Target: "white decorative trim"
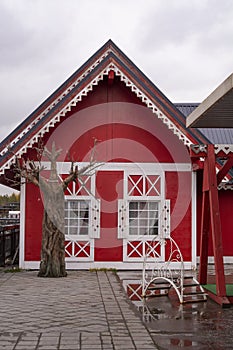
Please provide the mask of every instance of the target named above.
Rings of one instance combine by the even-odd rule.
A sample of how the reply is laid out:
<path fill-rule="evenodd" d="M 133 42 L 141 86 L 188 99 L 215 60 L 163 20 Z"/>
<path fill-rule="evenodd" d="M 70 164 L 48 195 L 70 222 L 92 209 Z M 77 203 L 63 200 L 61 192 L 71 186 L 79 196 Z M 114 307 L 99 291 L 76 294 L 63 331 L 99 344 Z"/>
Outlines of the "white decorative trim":
<path fill-rule="evenodd" d="M 154 261 L 156 256 L 156 262 L 160 262 L 165 260 L 165 251 L 164 246 L 161 245 L 159 239 L 157 241 L 157 237 L 153 236 L 150 236 L 144 237 L 141 236 L 137 238 L 133 238 L 128 237 L 128 238 L 123 240 L 123 261 L 126 262 L 143 262 L 145 256 L 148 251 L 150 251 L 152 256 L 154 257 L 148 258 L 149 263 L 150 262 Z M 130 252 L 128 254 L 128 248 L 130 248 Z M 159 252 L 155 250 L 158 248 Z M 136 254 L 138 256 L 132 256 Z"/>
<path fill-rule="evenodd" d="M 192 143 L 190 139 L 184 134 L 181 131 L 160 109 L 156 106 L 154 102 L 145 95 L 128 77 L 121 72 L 119 68 L 115 67 L 114 68 L 116 75 L 120 76 L 121 81 L 123 81 L 127 87 L 130 87 L 131 91 L 135 93 L 137 97 L 141 99 L 141 100 L 153 113 L 157 115 L 158 119 L 161 119 L 162 121 L 185 145 L 189 147 Z"/>
<path fill-rule="evenodd" d="M 217 155 L 221 152 L 222 152 L 227 155 L 226 156 L 226 158 L 228 154 L 233 153 L 233 145 L 229 144 L 216 144 L 215 143 L 214 148 L 215 155 Z M 226 175 L 223 180 L 218 187 L 218 190 L 224 189 L 225 190 L 233 190 L 233 184 L 232 184 L 228 182 L 231 177 L 230 175 Z M 200 153 L 206 153 L 207 156 L 207 146 L 206 144 L 196 145 L 192 144 L 191 146 L 191 150 L 196 154 L 198 155 Z M 218 172 L 220 167 L 217 163 L 216 170 L 216 172 Z M 200 159 L 206 157 L 204 156 L 202 157 L 200 157 Z"/>
<path fill-rule="evenodd" d="M 217 154 L 221 151 L 223 151 L 227 156 L 228 154 L 233 152 L 233 145 L 229 144 L 216 144 L 214 145 L 215 153 L 216 154 Z"/>
<path fill-rule="evenodd" d="M 214 150 L 216 155 L 221 151 L 227 155 L 233 152 L 233 145 L 231 144 L 215 144 L 214 146 Z M 197 144 L 199 145 L 192 144 L 190 146 L 192 150 L 195 154 L 204 153 L 202 152 L 207 153 L 207 145 L 205 144 Z"/>
<path fill-rule="evenodd" d="M 128 168 L 126 163 L 124 167 L 124 198 L 128 199 L 128 200 L 137 198 L 141 200 L 145 199 L 146 200 L 160 200 L 164 198 L 165 180 L 165 175 L 163 169 L 164 164 L 156 163 L 128 163 Z M 151 175 L 157 176 L 160 181 L 160 192 L 156 195 L 151 195 L 146 192 L 146 179 L 148 182 L 148 176 L 153 176 Z M 128 186 L 129 180 L 133 188 L 138 188 L 140 195 L 131 195 L 131 189 L 129 193 L 129 189 Z M 131 177 L 135 175 L 141 176 L 139 180 L 135 185 Z M 142 181 L 143 183 L 142 194 L 137 186 L 139 181 Z M 178 170 L 174 167 L 170 167 L 172 168 Z M 166 170 L 170 168 L 168 166 Z M 119 170 L 119 163 L 118 168 Z"/>
<path fill-rule="evenodd" d="M 100 199 L 97 199 L 93 197 L 91 200 L 91 213 L 90 222 L 91 226 L 90 231 L 90 235 L 88 235 L 92 238 L 100 238 Z"/>
<path fill-rule="evenodd" d="M 218 186 L 218 190 L 223 190 L 221 189 L 226 190 L 233 190 L 233 184 L 227 183 L 223 183 L 223 182 Z"/>
<path fill-rule="evenodd" d="M 191 140 L 184 134 L 179 129 L 148 97 L 131 81 L 127 76 L 123 74 L 121 70 L 112 63 L 111 63 L 98 75 L 83 89 L 61 110 L 35 135 L 14 155 L 5 163 L 0 170 L 0 174 L 4 174 L 4 170 L 9 168 L 13 164 L 15 160 L 15 156 L 21 157 L 27 150 L 27 148 L 31 147 L 35 143 L 57 123 L 66 115 L 66 113 L 70 111 L 72 107 L 77 105 L 78 102 L 82 101 L 82 98 L 88 94 L 89 92 L 93 90 L 93 87 L 98 85 L 99 81 L 103 80 L 103 77 L 109 73 L 109 71 L 114 70 L 115 74 L 120 77 L 121 81 L 123 81 L 127 87 L 129 87 L 144 104 L 171 130 L 186 146 L 191 146 L 192 144 Z M 4 154 L 9 150 L 11 146 L 20 140 L 34 125 L 38 123 L 38 121 L 43 118 L 47 112 L 44 112 L 45 114 L 41 114 L 39 119 L 38 118 L 26 129 L 9 145 L 7 145 L 2 154 Z M 57 104 L 53 103 L 51 109 Z M 62 98 L 67 95 L 65 93 Z M 86 73 L 84 74 L 88 74 L 91 70 Z M 69 93 L 72 89 L 70 87 Z"/>
<path fill-rule="evenodd" d="M 165 199 L 167 200 L 162 201 L 161 205 L 160 218 L 160 236 L 164 238 L 169 238 L 170 236 L 170 199 Z"/>
<path fill-rule="evenodd" d="M 118 239 L 127 238 L 128 234 L 129 226 L 128 222 L 129 222 L 128 212 L 129 213 L 128 205 L 128 201 L 124 199 L 118 199 Z"/>
<path fill-rule="evenodd" d="M 80 76 L 64 91 L 54 100 L 52 102 L 43 112 L 39 114 L 37 118 L 20 133 L 16 138 L 11 141 L 12 142 L 0 152 L 0 155 L 4 155 L 8 150 L 10 148 L 20 140 L 24 135 L 30 131 L 32 127 L 33 127 L 53 108 L 71 92 L 75 86 L 76 86 L 97 66 L 100 64 L 103 59 L 107 57 L 112 50 L 110 49 L 109 49 L 86 70 L 85 69 L 84 73 Z"/>
<path fill-rule="evenodd" d="M 65 236 L 65 247 L 66 259 L 65 257 L 66 262 L 89 261 L 94 261 L 94 240 L 87 237 L 82 239 L 78 239 L 76 240 L 69 237 L 70 236 Z M 79 254 L 84 254 L 85 256 L 80 257 Z M 71 252 L 69 251 L 69 247 L 71 248 Z M 87 251 L 89 250 L 90 252 Z"/>
<path fill-rule="evenodd" d="M 142 296 L 142 280 L 137 279 L 123 279 L 122 282 L 124 289 L 126 292 L 130 291 L 130 294 L 126 293 L 128 294 L 128 298 L 133 302 L 133 304 L 139 307 L 140 307 L 143 299 Z"/>

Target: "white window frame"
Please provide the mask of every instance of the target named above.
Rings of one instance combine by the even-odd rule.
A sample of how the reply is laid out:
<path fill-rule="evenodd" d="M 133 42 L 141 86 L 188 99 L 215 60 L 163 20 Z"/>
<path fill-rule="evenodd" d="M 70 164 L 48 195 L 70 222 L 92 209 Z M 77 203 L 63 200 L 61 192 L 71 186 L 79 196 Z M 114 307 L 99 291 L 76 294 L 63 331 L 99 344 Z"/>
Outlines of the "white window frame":
<path fill-rule="evenodd" d="M 132 240 L 147 240 L 156 239 L 156 237 L 170 237 L 170 200 L 165 200 L 165 175 L 164 171 L 159 171 L 158 168 L 153 170 L 153 166 L 149 169 L 143 169 L 141 165 L 139 166 L 135 165 L 130 168 L 124 171 L 124 199 L 118 199 L 118 238 Z M 158 226 L 158 235 L 133 235 L 129 234 L 129 203 L 133 201 L 158 202 L 159 221 Z M 142 195 L 138 196 L 134 196 L 128 193 L 128 180 L 130 176 L 138 175 L 142 177 L 143 185 Z M 146 189 L 145 185 L 147 176 L 151 176 L 149 175 L 159 176 L 160 180 L 160 192 L 158 195 L 154 196 L 147 195 Z"/>
<path fill-rule="evenodd" d="M 133 240 L 137 240 L 144 239 L 149 240 L 163 237 L 166 238 L 170 237 L 170 200 L 158 201 L 152 200 L 148 200 L 148 202 L 158 202 L 159 208 L 158 210 L 159 212 L 158 235 L 133 235 L 129 234 L 129 203 L 133 200 L 121 199 L 118 202 L 118 238 L 125 239 Z M 138 197 L 135 201 L 140 201 Z M 145 199 L 141 201 L 146 201 Z"/>
<path fill-rule="evenodd" d="M 100 200 L 93 197 L 73 196 L 65 196 L 65 201 L 71 201 L 71 202 L 75 201 L 79 202 L 84 201 L 89 203 L 89 215 L 88 230 L 88 234 L 65 234 L 65 239 L 76 240 L 86 240 L 90 239 L 99 238 L 100 236 Z"/>
<path fill-rule="evenodd" d="M 89 236 L 90 228 L 90 215 L 91 211 L 90 200 L 86 200 L 74 198 L 67 198 L 65 201 L 65 205 L 67 202 L 68 206 L 68 208 L 65 208 L 65 220 L 69 221 L 67 226 L 65 222 L 65 228 L 68 228 L 68 233 L 65 233 L 65 236 L 68 236 L 74 239 L 78 237 L 87 237 Z M 80 207 L 81 203 L 87 203 L 88 207 L 87 209 L 88 213 L 88 220 L 87 233 L 85 234 L 80 234 L 81 227 L 80 224 L 82 218 L 79 216 L 77 217 L 78 225 L 70 225 L 71 222 L 69 222 L 73 219 L 70 215 L 72 208 L 69 207 L 69 203 L 70 205 L 72 203 L 76 203 L 79 205 L 78 206 L 75 210 L 79 215 L 80 213 Z M 70 229 L 72 228 L 75 227 L 77 231 L 77 233 L 78 234 L 70 233 Z M 78 232 L 79 230 L 79 234 Z"/>
<path fill-rule="evenodd" d="M 138 239 L 141 237 L 146 237 L 150 239 L 151 239 L 158 235 L 160 231 L 160 225 L 159 214 L 161 211 L 160 205 L 160 201 L 154 200 L 148 199 L 150 200 L 141 199 L 143 200 L 135 199 L 137 200 L 133 199 L 128 201 L 128 205 L 130 206 L 130 203 L 134 202 L 137 203 L 145 202 L 148 203 L 157 203 L 158 205 L 158 234 L 143 234 L 130 234 L 130 207 L 128 211 L 129 211 L 128 223 L 129 227 L 128 232 L 128 237 L 131 239 Z M 148 226 L 147 229 L 149 229 L 152 227 Z M 140 226 L 137 228 L 140 229 Z M 138 220 L 138 217 L 137 218 Z"/>

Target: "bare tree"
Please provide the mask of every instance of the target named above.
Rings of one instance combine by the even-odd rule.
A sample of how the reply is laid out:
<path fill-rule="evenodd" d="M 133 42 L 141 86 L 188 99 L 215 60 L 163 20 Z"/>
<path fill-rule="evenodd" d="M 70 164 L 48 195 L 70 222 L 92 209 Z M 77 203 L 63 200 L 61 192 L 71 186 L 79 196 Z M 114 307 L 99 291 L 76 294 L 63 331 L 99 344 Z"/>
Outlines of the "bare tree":
<path fill-rule="evenodd" d="M 93 161 L 95 145 L 94 147 L 90 162 L 88 165 L 80 169 L 71 162 L 71 167 L 69 175 L 62 181 L 59 181 L 56 164 L 57 163 L 57 159 L 61 152 L 61 150 L 56 150 L 54 142 L 50 151 L 45 147 L 42 154 L 50 161 L 51 165 L 50 176 L 48 180 L 41 176 L 41 171 L 45 169 L 40 163 L 29 160 L 27 162 L 16 159 L 16 164 L 15 169 L 18 177 L 32 183 L 40 188 L 43 195 L 44 211 L 42 229 L 41 260 L 38 276 L 43 277 L 63 277 L 67 275 L 65 265 L 65 241 L 64 226 L 65 228 L 64 215 L 65 211 L 64 206 L 64 192 L 67 188 L 70 182 L 76 181 L 78 177 L 87 174 L 91 174 L 98 165 L 98 164 Z M 36 150 L 41 159 L 42 152 L 41 147 Z"/>

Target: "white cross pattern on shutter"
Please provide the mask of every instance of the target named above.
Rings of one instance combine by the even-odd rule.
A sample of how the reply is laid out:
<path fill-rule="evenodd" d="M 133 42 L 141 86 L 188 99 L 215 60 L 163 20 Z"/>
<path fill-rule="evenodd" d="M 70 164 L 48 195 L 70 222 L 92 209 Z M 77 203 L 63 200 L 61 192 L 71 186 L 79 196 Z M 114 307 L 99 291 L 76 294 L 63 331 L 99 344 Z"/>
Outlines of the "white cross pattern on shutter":
<path fill-rule="evenodd" d="M 92 198 L 91 201 L 91 220 L 90 224 L 91 224 L 89 237 L 92 238 L 100 238 L 100 199 Z"/>
<path fill-rule="evenodd" d="M 160 236 L 166 238 L 170 237 L 170 200 L 166 200 L 161 203 L 161 204 L 160 227 Z"/>
<path fill-rule="evenodd" d="M 129 227 L 128 226 L 128 201 L 123 199 L 119 199 L 118 202 L 118 238 L 127 238 L 128 234 Z"/>

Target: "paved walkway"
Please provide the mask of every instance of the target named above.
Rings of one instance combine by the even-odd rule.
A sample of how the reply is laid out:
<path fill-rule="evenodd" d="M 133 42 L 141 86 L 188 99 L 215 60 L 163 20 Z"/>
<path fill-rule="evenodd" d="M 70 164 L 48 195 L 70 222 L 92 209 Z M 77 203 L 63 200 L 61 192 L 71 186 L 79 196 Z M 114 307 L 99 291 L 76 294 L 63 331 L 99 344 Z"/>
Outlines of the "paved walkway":
<path fill-rule="evenodd" d="M 7 350 L 75 350 L 93 349 L 98 350 L 127 350 L 136 349 L 141 350 L 158 349 L 149 333 L 130 304 L 115 274 L 110 272 L 71 271 L 66 278 L 57 279 L 45 278 L 38 278 L 35 271 L 28 272 L 8 273 L 0 272 L 0 350 Z"/>

